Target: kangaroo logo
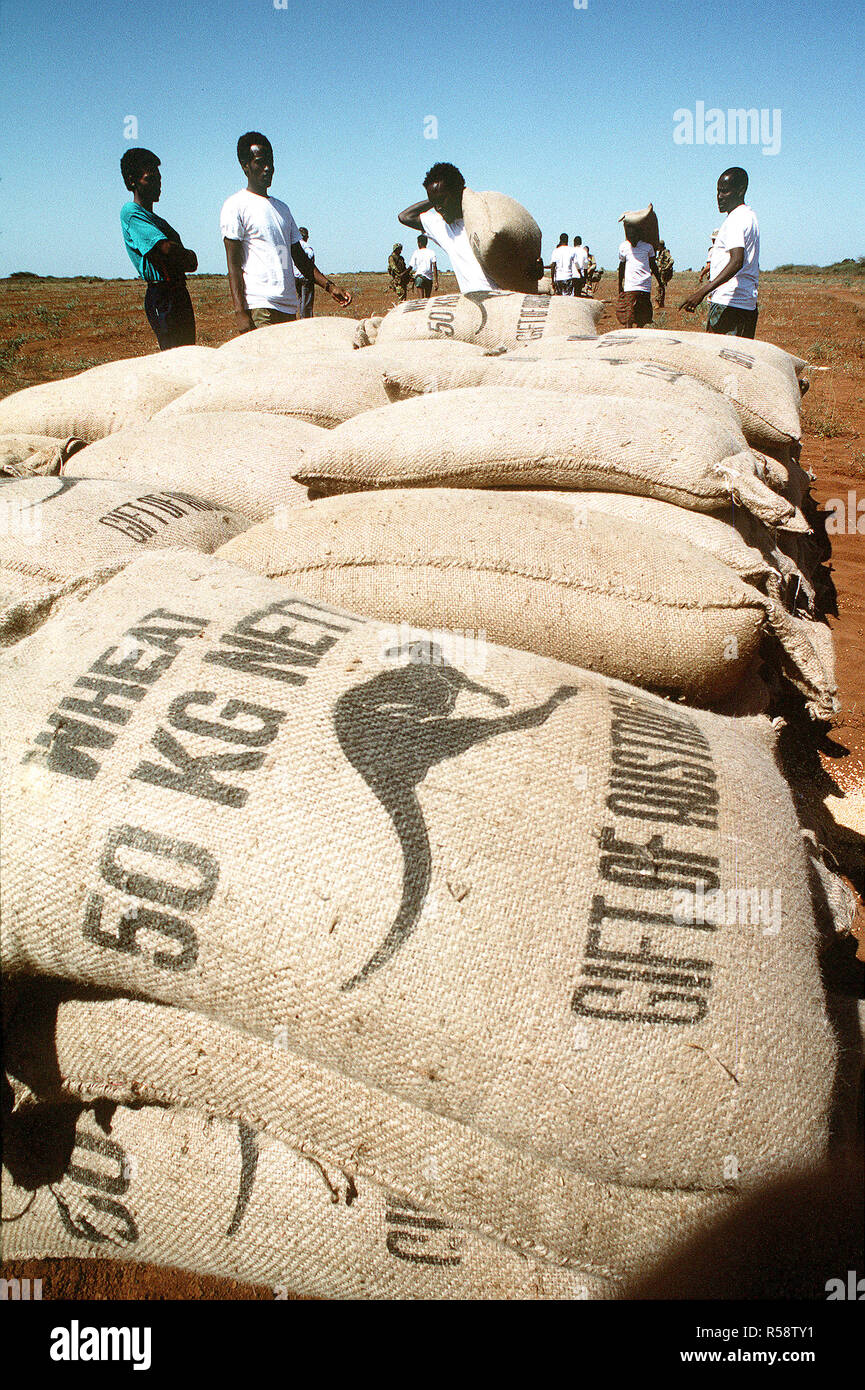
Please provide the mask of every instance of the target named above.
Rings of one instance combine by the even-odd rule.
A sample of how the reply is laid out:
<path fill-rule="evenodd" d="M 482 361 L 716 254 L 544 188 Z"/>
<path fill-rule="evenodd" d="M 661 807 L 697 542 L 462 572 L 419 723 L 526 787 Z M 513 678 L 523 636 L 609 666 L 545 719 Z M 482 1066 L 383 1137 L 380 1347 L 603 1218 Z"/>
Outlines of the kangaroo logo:
<path fill-rule="evenodd" d="M 443 659 L 440 649 L 422 642 L 410 648 L 411 664 L 386 671 L 339 696 L 334 709 L 334 728 L 343 752 L 379 800 L 394 825 L 403 857 L 403 892 L 397 915 L 380 945 L 361 970 L 341 986 L 342 991 L 352 990 L 389 962 L 413 932 L 422 910 L 431 879 L 431 846 L 416 789 L 434 765 L 498 734 L 541 726 L 562 702 L 578 692 L 576 686 L 561 686 L 541 705 L 494 718 L 452 718 L 460 691 L 484 694 L 497 708 L 507 706 L 508 698 L 475 682 Z"/>

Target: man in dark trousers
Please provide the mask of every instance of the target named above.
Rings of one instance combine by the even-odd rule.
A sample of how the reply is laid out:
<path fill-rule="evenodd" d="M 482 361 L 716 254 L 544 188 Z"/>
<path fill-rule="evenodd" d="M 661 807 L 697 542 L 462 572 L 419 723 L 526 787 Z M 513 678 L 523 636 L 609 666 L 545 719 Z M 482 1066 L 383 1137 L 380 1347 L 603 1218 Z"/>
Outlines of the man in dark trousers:
<path fill-rule="evenodd" d="M 295 266 L 295 287 L 299 306 L 298 319 L 313 318 L 313 312 L 315 289 L 315 280 L 311 277 L 307 278 L 301 275 Z M 299 231 L 301 245 L 309 260 L 314 264 L 315 258 L 315 253 L 309 242 L 309 232 L 307 228 L 300 226 Z"/>
<path fill-rule="evenodd" d="M 273 150 L 269 139 L 260 132 L 250 131 L 241 136 L 237 145 L 237 157 L 247 178 L 247 186 L 227 199 L 222 208 L 220 222 L 226 251 L 229 283 L 238 330 L 241 334 L 263 326 L 295 321 L 297 314 L 295 271 L 327 291 L 341 308 L 351 304 L 351 294 L 340 289 L 313 264 L 301 245 L 300 232 L 288 206 L 267 193 L 275 172 Z"/>
<path fill-rule="evenodd" d="M 723 172 L 717 183 L 717 205 L 725 219 L 715 237 L 710 254 L 710 280 L 681 303 L 680 309 L 692 313 L 706 296 L 711 296 L 706 331 L 754 339 L 758 315 L 759 245 L 759 226 L 754 212 L 744 201 L 748 186 L 748 175 L 743 168 L 733 167 Z"/>
<path fill-rule="evenodd" d="M 121 208 L 120 219 L 123 236 L 127 251 L 138 275 L 146 282 L 145 311 L 161 351 L 195 343 L 196 332 L 194 312 L 186 284 L 186 274 L 196 271 L 198 263 L 194 252 L 184 247 L 178 234 L 169 223 L 153 213 L 153 205 L 161 196 L 160 160 L 152 151 L 142 148 L 130 148 L 123 154 L 120 163 L 124 184 L 134 197 Z"/>

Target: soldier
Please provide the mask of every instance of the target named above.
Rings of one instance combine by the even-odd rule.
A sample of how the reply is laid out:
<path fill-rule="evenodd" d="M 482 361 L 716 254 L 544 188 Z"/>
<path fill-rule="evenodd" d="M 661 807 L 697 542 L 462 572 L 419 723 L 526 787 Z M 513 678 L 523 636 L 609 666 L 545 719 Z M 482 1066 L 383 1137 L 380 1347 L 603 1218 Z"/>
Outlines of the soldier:
<path fill-rule="evenodd" d="M 407 294 L 407 285 L 410 277 L 410 273 L 402 254 L 403 247 L 402 243 L 395 243 L 391 254 L 388 259 L 388 271 L 390 278 L 391 288 L 396 295 L 398 303 L 405 301 Z"/>
<path fill-rule="evenodd" d="M 672 277 L 674 261 L 664 242 L 660 240 L 656 260 L 660 278 L 659 283 L 657 304 L 658 308 L 664 308 L 666 287 Z"/>

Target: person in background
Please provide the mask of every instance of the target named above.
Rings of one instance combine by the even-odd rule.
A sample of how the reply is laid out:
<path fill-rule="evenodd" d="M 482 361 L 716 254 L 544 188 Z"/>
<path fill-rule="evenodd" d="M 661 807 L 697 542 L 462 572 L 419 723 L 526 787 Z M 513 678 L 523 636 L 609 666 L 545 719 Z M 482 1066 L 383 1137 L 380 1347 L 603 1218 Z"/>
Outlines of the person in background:
<path fill-rule="evenodd" d="M 571 274 L 572 278 L 571 293 L 579 298 L 583 295 L 586 285 L 587 261 L 587 251 L 583 244 L 580 236 L 574 236 L 573 243 Z"/>
<path fill-rule="evenodd" d="M 295 266 L 295 289 L 299 307 L 298 318 L 304 319 L 313 317 L 313 311 L 315 288 L 314 278 L 302 276 Z M 309 232 L 307 228 L 299 227 L 300 244 L 310 262 L 314 265 L 315 253 L 309 242 Z"/>
<path fill-rule="evenodd" d="M 744 201 L 749 177 L 743 168 L 733 166 L 722 173 L 717 184 L 718 210 L 726 215 L 714 241 L 710 257 L 710 276 L 708 283 L 683 301 L 679 309 L 692 314 L 707 295 L 710 301 L 706 331 L 751 339 L 755 336 L 758 314 L 759 249 L 759 226 L 754 212 Z"/>
<path fill-rule="evenodd" d="M 619 248 L 618 284 L 619 296 L 616 314 L 618 322 L 624 327 L 645 327 L 653 321 L 651 290 L 652 275 L 661 284 L 654 248 L 650 243 L 639 239 L 638 234 L 629 222 L 624 222 L 625 237 Z"/>
<path fill-rule="evenodd" d="M 719 228 L 715 228 L 711 234 L 710 241 L 710 245 L 708 249 L 706 262 L 700 272 L 698 280 L 698 284 L 710 276 L 711 256 L 715 240 L 718 234 Z"/>
<path fill-rule="evenodd" d="M 659 283 L 657 305 L 659 309 L 665 307 L 665 299 L 666 287 L 672 277 L 674 261 L 664 241 L 660 241 L 656 257 L 656 261 L 660 278 Z"/>
<path fill-rule="evenodd" d="M 462 198 L 465 180 L 459 169 L 450 163 L 438 162 L 431 167 L 423 182 L 427 197 L 399 212 L 399 220 L 402 225 L 426 234 L 428 238 L 448 254 L 461 294 L 484 290 L 494 291 L 500 288 L 486 273 L 472 250 L 462 217 Z"/>
<path fill-rule="evenodd" d="M 296 270 L 328 292 L 342 308 L 351 303 L 351 294 L 340 289 L 316 267 L 303 250 L 299 230 L 287 205 L 267 194 L 274 174 L 273 150 L 269 139 L 259 132 L 252 131 L 240 136 L 237 145 L 237 157 L 247 178 L 247 186 L 227 199 L 222 208 L 220 222 L 226 251 L 229 283 L 238 330 L 241 334 L 266 325 L 295 321 L 297 315 Z"/>
<path fill-rule="evenodd" d="M 390 279 L 391 289 L 396 295 L 398 303 L 405 301 L 407 294 L 407 288 L 410 277 L 410 272 L 402 255 L 403 243 L 395 243 L 388 259 L 388 272 Z"/>
<path fill-rule="evenodd" d="M 590 251 L 590 247 L 586 246 L 587 258 L 586 283 L 586 293 L 589 295 L 593 294 L 596 285 L 599 284 L 603 274 L 603 269 L 597 267 L 596 259 Z"/>
<path fill-rule="evenodd" d="M 552 255 L 550 265 L 553 293 L 559 295 L 571 295 L 573 253 L 569 243 L 568 233 L 563 232 L 560 236 L 558 245 Z"/>
<path fill-rule="evenodd" d="M 130 148 L 124 152 L 120 162 L 121 172 L 126 188 L 134 195 L 121 209 L 120 217 L 122 233 L 128 254 L 140 278 L 146 282 L 145 312 L 161 351 L 195 343 L 196 331 L 194 312 L 186 283 L 186 274 L 196 271 L 198 263 L 194 252 L 184 247 L 178 234 L 169 223 L 153 213 L 153 205 L 161 196 L 160 160 L 152 151 L 142 148 Z"/>
<path fill-rule="evenodd" d="M 428 246 L 428 237 L 422 234 L 417 237 L 417 248 L 413 253 L 409 262 L 409 267 L 418 298 L 429 298 L 433 290 L 438 294 L 438 283 L 437 264 L 435 254 Z"/>

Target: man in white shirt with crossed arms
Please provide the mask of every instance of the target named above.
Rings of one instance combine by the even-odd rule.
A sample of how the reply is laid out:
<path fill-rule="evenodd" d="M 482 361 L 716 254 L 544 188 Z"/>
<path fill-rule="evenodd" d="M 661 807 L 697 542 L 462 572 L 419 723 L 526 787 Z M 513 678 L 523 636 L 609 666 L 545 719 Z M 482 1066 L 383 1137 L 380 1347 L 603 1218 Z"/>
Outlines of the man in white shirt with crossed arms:
<path fill-rule="evenodd" d="M 710 255 L 709 282 L 680 304 L 681 310 L 692 313 L 707 295 L 711 295 L 707 326 L 709 332 L 754 339 L 758 315 L 759 243 L 759 226 L 754 212 L 744 201 L 749 177 L 743 168 L 734 167 L 725 171 L 717 182 L 717 207 L 726 216 L 714 240 Z"/>
<path fill-rule="evenodd" d="M 238 141 L 237 157 L 248 180 L 247 187 L 228 198 L 223 206 L 220 220 L 227 259 L 229 284 L 239 333 L 244 333 L 263 326 L 294 321 L 297 316 L 295 268 L 328 292 L 342 308 L 351 303 L 351 294 L 341 290 L 315 266 L 303 249 L 299 230 L 288 206 L 267 194 L 274 172 L 273 149 L 266 136 L 254 131 L 242 135 Z"/>
<path fill-rule="evenodd" d="M 485 290 L 494 291 L 500 288 L 486 273 L 472 250 L 462 217 L 462 197 L 465 181 L 460 171 L 452 164 L 438 162 L 427 172 L 423 185 L 428 195 L 425 199 L 404 209 L 398 216 L 402 225 L 423 233 L 448 254 L 462 294 Z"/>

